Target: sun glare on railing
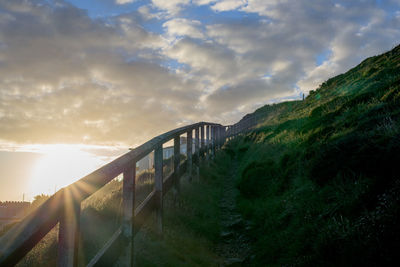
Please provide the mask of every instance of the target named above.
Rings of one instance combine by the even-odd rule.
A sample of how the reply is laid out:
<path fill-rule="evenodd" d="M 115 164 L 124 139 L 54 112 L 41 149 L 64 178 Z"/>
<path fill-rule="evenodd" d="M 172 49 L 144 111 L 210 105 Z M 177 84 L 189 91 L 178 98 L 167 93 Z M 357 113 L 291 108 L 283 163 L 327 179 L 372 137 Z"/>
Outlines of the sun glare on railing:
<path fill-rule="evenodd" d="M 44 193 L 45 194 L 53 194 L 55 191 L 72 183 L 106 163 L 100 157 L 83 150 L 82 147 L 75 145 L 68 145 L 59 144 L 55 145 L 47 145 L 37 148 L 43 155 L 36 164 L 33 169 L 30 181 L 30 187 L 32 196 Z"/>

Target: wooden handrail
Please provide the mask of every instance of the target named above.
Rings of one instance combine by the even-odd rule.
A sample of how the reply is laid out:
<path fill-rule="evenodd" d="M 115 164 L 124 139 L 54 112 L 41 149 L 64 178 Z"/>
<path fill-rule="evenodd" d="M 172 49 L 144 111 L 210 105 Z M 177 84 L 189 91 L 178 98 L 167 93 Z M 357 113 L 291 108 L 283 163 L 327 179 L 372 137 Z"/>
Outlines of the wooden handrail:
<path fill-rule="evenodd" d="M 216 149 L 220 148 L 227 138 L 232 138 L 254 126 L 259 121 L 252 117 L 240 120 L 236 125 L 224 126 L 215 123 L 201 122 L 178 128 L 157 136 L 96 170 L 70 185 L 58 191 L 45 202 L 35 211 L 30 214 L 0 238 L 0 266 L 13 266 L 27 254 L 56 224 L 60 222 L 58 252 L 58 266 L 77 266 L 77 251 L 79 233 L 80 211 L 81 202 L 119 175 L 123 173 L 123 220 L 122 225 L 106 244 L 90 262 L 88 266 L 93 266 L 101 262 L 109 250 L 120 241 L 127 242 L 124 261 L 130 267 L 133 263 L 132 256 L 133 246 L 133 238 L 142 225 L 144 220 L 153 210 L 157 210 L 158 231 L 162 234 L 162 198 L 171 186 L 175 185 L 179 192 L 179 179 L 185 171 L 189 171 L 189 178 L 192 173 L 192 134 L 195 129 L 195 152 L 197 160 L 204 155 L 207 159 L 214 155 Z M 135 174 L 134 167 L 138 161 L 154 150 L 155 152 L 155 190 L 147 196 L 141 205 L 134 209 Z M 180 135 L 187 133 L 187 149 L 188 157 L 184 164 L 180 164 L 178 156 L 174 161 L 174 173 L 163 179 L 162 156 L 162 144 L 174 139 L 174 155 L 180 152 Z"/>

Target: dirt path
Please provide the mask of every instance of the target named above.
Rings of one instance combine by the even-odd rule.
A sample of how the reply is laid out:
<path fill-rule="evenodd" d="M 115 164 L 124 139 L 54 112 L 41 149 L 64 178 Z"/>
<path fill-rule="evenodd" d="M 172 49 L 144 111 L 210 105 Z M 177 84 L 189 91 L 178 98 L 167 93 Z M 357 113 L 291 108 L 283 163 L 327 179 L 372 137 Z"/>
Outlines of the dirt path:
<path fill-rule="evenodd" d="M 232 163 L 232 167 L 230 173 L 224 177 L 223 185 L 224 185 L 219 206 L 221 210 L 221 241 L 216 250 L 219 255 L 224 259 L 221 266 L 240 266 L 245 264 L 250 255 L 250 241 L 245 232 L 250 229 L 249 223 L 245 221 L 237 210 L 236 203 L 236 198 L 239 193 L 235 186 L 235 175 L 237 171 L 237 162 L 235 159 Z"/>

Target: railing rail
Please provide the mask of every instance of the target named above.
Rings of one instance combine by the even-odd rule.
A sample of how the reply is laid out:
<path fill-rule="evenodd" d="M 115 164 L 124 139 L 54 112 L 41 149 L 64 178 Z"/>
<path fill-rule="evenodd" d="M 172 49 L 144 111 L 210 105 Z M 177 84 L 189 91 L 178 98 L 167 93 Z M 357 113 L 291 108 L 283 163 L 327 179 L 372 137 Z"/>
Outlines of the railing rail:
<path fill-rule="evenodd" d="M 194 144 L 197 163 L 201 158 L 210 159 L 215 155 L 215 150 L 221 148 L 225 141 L 245 132 L 258 123 L 256 116 L 250 116 L 233 125 L 225 126 L 215 123 L 201 122 L 175 129 L 160 135 L 150 140 L 57 192 L 35 211 L 30 214 L 0 238 L 0 266 L 12 266 L 19 262 L 45 235 L 59 223 L 59 233 L 57 262 L 58 266 L 77 266 L 78 243 L 80 232 L 80 222 L 81 202 L 90 196 L 113 179 L 121 174 L 123 175 L 122 197 L 123 205 L 122 224 L 89 263 L 88 266 L 103 265 L 109 265 L 114 259 L 109 258 L 108 253 L 117 250 L 122 252 L 123 265 L 133 266 L 133 239 L 150 213 L 155 209 L 157 216 L 157 230 L 160 235 L 163 230 L 162 217 L 163 197 L 173 185 L 179 193 L 179 179 L 186 172 L 192 177 L 192 148 Z M 135 208 L 135 177 L 136 163 L 154 150 L 155 180 L 155 188 L 140 205 Z M 163 160 L 162 145 L 170 140 L 174 140 L 174 172 L 167 177 L 163 177 Z M 183 133 L 187 135 L 187 159 L 184 163 L 180 162 L 180 143 L 180 137 Z M 195 132 L 193 144 L 193 130 Z"/>

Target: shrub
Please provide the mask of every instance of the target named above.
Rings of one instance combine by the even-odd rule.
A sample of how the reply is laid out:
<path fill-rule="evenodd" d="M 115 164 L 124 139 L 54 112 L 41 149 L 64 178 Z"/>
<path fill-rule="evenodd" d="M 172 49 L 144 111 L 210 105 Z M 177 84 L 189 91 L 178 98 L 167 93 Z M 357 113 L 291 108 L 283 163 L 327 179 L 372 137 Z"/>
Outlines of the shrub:
<path fill-rule="evenodd" d="M 263 162 L 252 162 L 244 169 L 242 173 L 241 178 L 238 184 L 238 188 L 243 196 L 247 198 L 256 198 L 262 196 L 265 192 L 268 186 L 268 184 L 272 177 L 276 177 L 275 164 L 272 160 L 268 160 Z"/>

